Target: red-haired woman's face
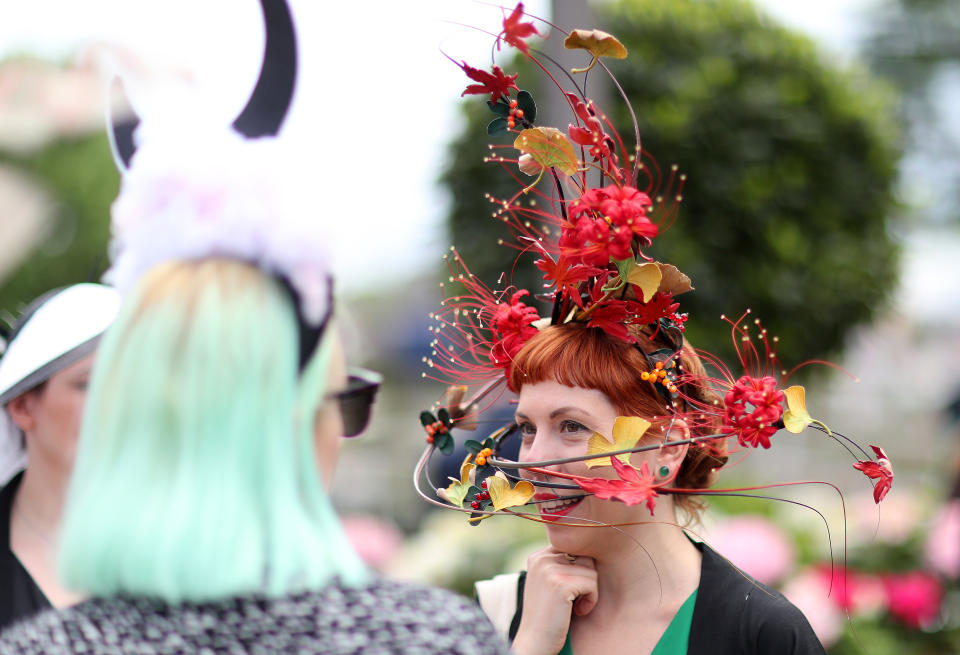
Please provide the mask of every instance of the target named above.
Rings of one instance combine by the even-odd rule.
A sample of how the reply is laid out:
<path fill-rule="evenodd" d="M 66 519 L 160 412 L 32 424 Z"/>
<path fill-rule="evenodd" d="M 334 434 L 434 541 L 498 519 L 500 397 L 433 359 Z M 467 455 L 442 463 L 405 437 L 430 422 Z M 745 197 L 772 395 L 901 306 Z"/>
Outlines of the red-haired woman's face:
<path fill-rule="evenodd" d="M 520 391 L 516 419 L 522 438 L 520 457 L 522 461 L 539 461 L 581 456 L 587 453 L 587 442 L 595 431 L 612 440 L 612 431 L 618 412 L 607 396 L 598 390 L 566 386 L 554 381 L 525 384 Z M 574 523 L 588 525 L 598 523 L 623 523 L 650 520 L 650 515 L 643 506 L 628 506 L 619 502 L 600 500 L 590 496 L 577 500 L 563 500 L 581 496 L 580 490 L 537 487 L 536 500 L 546 501 L 537 504 L 542 517 L 552 522 L 547 524 L 549 538 L 553 546 L 565 552 L 581 555 L 600 555 L 610 543 L 611 530 L 562 526 L 555 523 Z M 574 474 L 615 479 L 616 474 L 612 466 L 588 468 L 583 461 L 543 468 Z M 652 454 L 640 453 L 633 454 L 630 462 L 639 467 L 645 459 L 649 461 L 650 470 L 654 470 L 655 450 Z M 535 483 L 539 481 L 568 483 L 570 481 L 525 471 L 524 476 Z"/>

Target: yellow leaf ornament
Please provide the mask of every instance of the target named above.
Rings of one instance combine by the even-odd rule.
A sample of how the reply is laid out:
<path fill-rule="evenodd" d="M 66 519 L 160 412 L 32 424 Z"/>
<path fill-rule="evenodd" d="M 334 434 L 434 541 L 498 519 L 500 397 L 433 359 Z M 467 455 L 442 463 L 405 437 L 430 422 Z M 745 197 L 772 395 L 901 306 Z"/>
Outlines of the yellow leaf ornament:
<path fill-rule="evenodd" d="M 662 271 L 657 263 L 649 263 L 638 264 L 632 259 L 623 259 L 615 262 L 619 272 L 607 286 L 603 287 L 604 292 L 616 291 L 623 287 L 624 281 L 640 289 L 642 302 L 648 302 L 658 290 L 661 284 Z"/>
<path fill-rule="evenodd" d="M 600 455 L 597 459 L 591 459 L 584 461 L 589 469 L 602 466 L 611 466 L 610 456 L 603 454 L 627 449 L 634 448 L 640 439 L 650 427 L 651 423 L 639 417 L 621 417 L 616 418 L 613 429 L 613 444 L 599 432 L 594 432 L 587 444 L 587 455 Z M 619 460 L 625 464 L 630 465 L 629 461 L 630 453 L 616 455 Z"/>
<path fill-rule="evenodd" d="M 564 41 L 564 48 L 569 49 L 584 49 L 591 53 L 593 57 L 589 66 L 581 69 L 571 69 L 571 73 L 580 73 L 589 71 L 594 67 L 600 57 L 609 57 L 623 60 L 627 55 L 627 49 L 617 38 L 606 32 L 596 29 L 591 30 L 577 29 L 571 32 Z"/>
<path fill-rule="evenodd" d="M 458 507 L 462 507 L 468 491 L 471 486 L 471 474 L 476 467 L 473 463 L 464 462 L 461 468 L 461 476 L 459 481 L 450 478 L 453 482 L 445 489 L 438 489 L 437 494 L 440 498 Z"/>
<path fill-rule="evenodd" d="M 646 263 L 639 265 L 635 265 L 630 271 L 627 277 L 627 282 L 636 286 L 641 289 L 643 297 L 643 302 L 648 302 L 658 290 L 662 276 L 661 270 L 656 263 Z"/>
<path fill-rule="evenodd" d="M 827 434 L 832 436 L 832 432 L 827 425 L 811 416 L 806 408 L 805 401 L 805 388 L 798 385 L 794 385 L 784 390 L 788 408 L 783 415 L 783 421 L 785 429 L 794 434 L 798 434 L 804 430 L 808 425 L 815 424 L 821 427 Z"/>
<path fill-rule="evenodd" d="M 805 390 L 803 386 L 795 385 L 784 390 L 784 394 L 787 400 L 788 409 L 783 415 L 783 420 L 785 428 L 792 433 L 797 434 L 803 431 L 813 420 L 806 408 L 805 403 Z"/>
<path fill-rule="evenodd" d="M 528 481 L 524 480 L 518 481 L 515 487 L 511 488 L 509 481 L 504 477 L 500 477 L 500 473 L 487 478 L 487 490 L 495 510 L 502 510 L 506 508 L 526 505 L 535 493 L 534 485 Z"/>
<path fill-rule="evenodd" d="M 536 180 L 524 189 L 524 194 L 539 182 L 547 168 L 553 167 L 568 175 L 573 175 L 578 169 L 579 161 L 574 151 L 573 145 L 560 130 L 550 127 L 536 127 L 523 130 L 514 141 L 513 147 L 530 156 L 534 162 L 542 167 Z"/>

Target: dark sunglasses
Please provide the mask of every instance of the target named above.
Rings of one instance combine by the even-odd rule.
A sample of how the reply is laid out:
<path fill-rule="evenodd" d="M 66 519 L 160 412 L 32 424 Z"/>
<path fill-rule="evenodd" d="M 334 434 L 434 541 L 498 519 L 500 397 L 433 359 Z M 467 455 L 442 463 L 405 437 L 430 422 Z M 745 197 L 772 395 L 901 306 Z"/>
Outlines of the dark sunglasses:
<path fill-rule="evenodd" d="M 364 431 L 368 424 L 372 405 L 383 379 L 379 373 L 369 370 L 357 368 L 351 368 L 348 372 L 348 379 L 347 388 L 343 391 L 331 394 L 329 397 L 337 401 L 340 409 L 344 430 L 343 437 L 354 437 Z"/>

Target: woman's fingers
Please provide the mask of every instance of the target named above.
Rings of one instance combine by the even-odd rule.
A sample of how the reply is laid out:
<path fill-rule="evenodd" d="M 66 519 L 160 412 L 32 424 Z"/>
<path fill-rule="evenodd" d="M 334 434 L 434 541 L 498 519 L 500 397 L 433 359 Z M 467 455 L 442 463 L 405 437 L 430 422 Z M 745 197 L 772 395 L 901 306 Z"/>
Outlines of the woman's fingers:
<path fill-rule="evenodd" d="M 591 612 L 597 604 L 598 596 L 595 590 L 577 598 L 573 605 L 573 612 L 578 616 L 585 616 Z"/>
<path fill-rule="evenodd" d="M 521 623 L 513 646 L 517 653 L 556 653 L 561 649 L 568 633 L 572 610 L 581 616 L 587 614 L 595 607 L 597 600 L 597 577 L 594 560 L 589 557 L 582 557 L 563 553 L 552 548 L 546 548 L 529 556 Z"/>
<path fill-rule="evenodd" d="M 557 560 L 563 568 L 559 569 L 559 574 L 570 585 L 566 587 L 567 592 L 574 590 L 575 594 L 571 599 L 573 612 L 578 616 L 586 616 L 596 605 L 598 597 L 596 578 L 596 564 L 594 558 L 583 556 L 576 556 L 556 551 L 553 555 L 559 555 L 561 559 Z"/>

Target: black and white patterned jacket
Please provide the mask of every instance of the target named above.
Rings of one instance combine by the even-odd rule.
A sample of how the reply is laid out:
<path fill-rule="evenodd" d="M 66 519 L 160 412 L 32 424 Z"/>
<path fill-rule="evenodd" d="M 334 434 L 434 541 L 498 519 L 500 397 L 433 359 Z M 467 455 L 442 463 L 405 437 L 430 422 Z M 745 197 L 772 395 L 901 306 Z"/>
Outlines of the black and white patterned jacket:
<path fill-rule="evenodd" d="M 466 598 L 445 591 L 380 580 L 355 588 L 332 584 L 320 590 L 278 598 L 243 596 L 210 603 L 169 604 L 155 599 L 125 596 L 107 599 L 90 599 L 64 611 L 49 611 L 8 628 L 0 636 L 0 655 L 49 655 L 167 655 L 189 653 L 208 655 L 327 654 L 508 655 L 508 645 L 496 634 L 479 607 Z"/>

